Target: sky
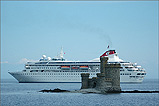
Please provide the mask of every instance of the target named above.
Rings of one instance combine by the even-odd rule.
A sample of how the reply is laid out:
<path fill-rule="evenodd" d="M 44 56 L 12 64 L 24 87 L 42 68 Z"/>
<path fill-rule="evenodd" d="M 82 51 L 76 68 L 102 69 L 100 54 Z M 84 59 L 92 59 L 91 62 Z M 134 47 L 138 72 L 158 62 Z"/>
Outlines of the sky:
<path fill-rule="evenodd" d="M 32 61 L 39 60 L 43 54 L 52 58 L 56 56 L 60 51 L 62 46 L 65 53 L 64 56 L 67 60 L 88 61 L 99 57 L 106 51 L 108 44 L 110 48 L 115 49 L 121 59 L 140 65 L 146 70 L 147 74 L 145 78 L 149 79 L 154 78 L 158 78 L 158 1 L 1 1 L 1 79 L 14 79 L 8 72 L 20 71 L 24 69 L 24 64 L 28 61 Z"/>

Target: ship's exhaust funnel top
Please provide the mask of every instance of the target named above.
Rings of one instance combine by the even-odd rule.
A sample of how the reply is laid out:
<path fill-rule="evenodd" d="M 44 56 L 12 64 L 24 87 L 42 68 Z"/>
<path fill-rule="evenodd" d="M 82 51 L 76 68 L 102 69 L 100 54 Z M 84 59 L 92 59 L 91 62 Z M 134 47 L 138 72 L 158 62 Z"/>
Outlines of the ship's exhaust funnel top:
<path fill-rule="evenodd" d="M 102 56 L 101 54 L 100 58 L 104 56 L 108 56 L 116 53 L 115 50 L 110 50 L 106 51 Z"/>

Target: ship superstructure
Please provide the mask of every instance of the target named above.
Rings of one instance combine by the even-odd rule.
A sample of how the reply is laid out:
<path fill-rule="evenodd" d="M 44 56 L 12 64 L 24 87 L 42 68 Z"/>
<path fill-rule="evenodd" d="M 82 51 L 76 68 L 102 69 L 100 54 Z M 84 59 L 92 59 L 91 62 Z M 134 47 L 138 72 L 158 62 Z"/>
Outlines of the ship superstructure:
<path fill-rule="evenodd" d="M 81 82 L 81 73 L 90 73 L 90 78 L 95 77 L 97 73 L 100 73 L 100 63 L 99 58 L 94 59 L 90 61 L 85 62 L 73 61 L 66 61 L 63 56 L 63 50 L 61 50 L 60 56 L 56 58 L 52 58 L 52 60 L 49 56 L 47 59 L 45 55 L 42 56 L 42 57 L 39 61 L 35 62 L 27 62 L 25 65 L 25 69 L 19 72 L 9 72 L 11 75 L 21 83 L 46 82 Z M 130 62 L 125 62 L 118 57 L 116 51 L 114 50 L 108 50 L 100 57 L 104 56 L 108 56 L 109 60 L 108 59 L 108 64 L 111 63 L 120 63 L 122 67 L 120 70 L 120 82 L 127 83 L 141 83 L 143 80 L 146 74 L 145 70 L 135 63 L 134 64 Z"/>

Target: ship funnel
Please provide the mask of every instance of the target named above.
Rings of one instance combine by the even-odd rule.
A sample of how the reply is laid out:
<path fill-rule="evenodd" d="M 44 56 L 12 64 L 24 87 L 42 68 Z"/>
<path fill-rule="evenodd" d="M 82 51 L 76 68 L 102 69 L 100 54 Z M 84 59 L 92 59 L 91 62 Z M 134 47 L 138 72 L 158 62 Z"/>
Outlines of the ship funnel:
<path fill-rule="evenodd" d="M 108 56 L 116 53 L 115 50 L 109 50 L 107 51 L 102 55 L 99 57 Z"/>

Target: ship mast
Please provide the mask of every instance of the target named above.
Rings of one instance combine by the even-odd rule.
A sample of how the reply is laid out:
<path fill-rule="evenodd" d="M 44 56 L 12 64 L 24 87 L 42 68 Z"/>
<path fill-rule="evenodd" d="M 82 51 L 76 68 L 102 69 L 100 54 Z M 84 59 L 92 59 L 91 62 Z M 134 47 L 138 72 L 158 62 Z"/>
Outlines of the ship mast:
<path fill-rule="evenodd" d="M 61 47 L 60 58 L 63 59 L 63 47 Z"/>

